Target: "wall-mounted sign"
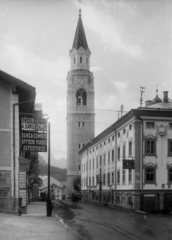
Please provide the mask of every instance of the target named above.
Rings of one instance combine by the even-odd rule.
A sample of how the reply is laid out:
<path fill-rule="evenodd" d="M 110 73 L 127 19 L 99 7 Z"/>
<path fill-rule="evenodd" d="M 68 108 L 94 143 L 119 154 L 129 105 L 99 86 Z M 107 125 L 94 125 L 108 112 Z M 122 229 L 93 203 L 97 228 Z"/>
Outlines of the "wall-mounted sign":
<path fill-rule="evenodd" d="M 24 151 L 41 152 L 46 152 L 47 150 L 47 133 L 30 132 L 21 132 L 21 150 Z"/>
<path fill-rule="evenodd" d="M 21 118 L 21 130 L 24 131 L 38 131 L 47 132 L 47 119 L 30 118 L 29 118 Z"/>
<path fill-rule="evenodd" d="M 11 197 L 11 173 L 10 171 L 2 170 L 0 172 L 0 198 L 4 198 Z"/>
<path fill-rule="evenodd" d="M 26 206 L 26 172 L 19 172 L 19 196 L 22 197 L 22 206 Z"/>
<path fill-rule="evenodd" d="M 123 162 L 123 169 L 134 169 L 135 167 L 134 160 L 130 160 L 124 159 Z"/>
<path fill-rule="evenodd" d="M 5 198 L 10 197 L 11 193 L 10 195 L 11 191 L 11 187 L 8 185 L 2 185 L 4 186 L 0 186 L 0 198 Z"/>
<path fill-rule="evenodd" d="M 1 170 L 0 173 L 0 186 L 4 184 L 11 184 L 11 172 L 9 171 Z"/>

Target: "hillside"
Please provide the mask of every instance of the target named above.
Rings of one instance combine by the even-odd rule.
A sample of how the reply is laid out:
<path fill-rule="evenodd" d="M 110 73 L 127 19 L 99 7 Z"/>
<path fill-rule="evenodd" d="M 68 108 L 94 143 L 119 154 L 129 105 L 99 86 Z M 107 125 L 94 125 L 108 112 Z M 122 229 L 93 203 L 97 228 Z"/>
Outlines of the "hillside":
<path fill-rule="evenodd" d="M 54 177 L 55 178 L 60 181 L 66 181 L 66 177 L 67 171 L 68 170 L 56 167 L 50 165 L 50 176 Z M 47 175 L 48 171 L 48 165 L 42 156 L 39 155 L 38 160 L 39 158 L 39 162 L 38 167 L 41 173 L 41 175 Z"/>

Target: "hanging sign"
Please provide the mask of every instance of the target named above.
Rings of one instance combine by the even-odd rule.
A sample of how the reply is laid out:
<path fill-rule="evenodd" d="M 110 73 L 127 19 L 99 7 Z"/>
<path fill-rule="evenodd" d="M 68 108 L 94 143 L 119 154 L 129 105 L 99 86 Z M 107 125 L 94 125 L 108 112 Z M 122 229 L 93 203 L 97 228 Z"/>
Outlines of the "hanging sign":
<path fill-rule="evenodd" d="M 21 118 L 21 130 L 24 131 L 36 131 L 47 132 L 47 119 L 30 118 L 29 118 Z"/>
<path fill-rule="evenodd" d="M 124 159 L 123 162 L 123 169 L 134 169 L 135 168 L 134 161 L 135 160 L 128 160 Z"/>

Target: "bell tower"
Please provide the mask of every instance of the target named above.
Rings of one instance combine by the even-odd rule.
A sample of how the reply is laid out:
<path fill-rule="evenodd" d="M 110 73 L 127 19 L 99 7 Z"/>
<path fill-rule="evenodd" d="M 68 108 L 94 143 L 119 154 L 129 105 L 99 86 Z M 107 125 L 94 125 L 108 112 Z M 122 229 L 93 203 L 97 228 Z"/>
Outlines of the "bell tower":
<path fill-rule="evenodd" d="M 73 180 L 80 176 L 80 172 L 81 168 L 80 163 L 80 158 L 78 152 L 88 143 L 94 138 L 95 119 L 94 108 L 94 81 L 93 74 L 90 70 L 90 57 L 91 53 L 88 47 L 84 29 L 81 16 L 81 10 L 79 10 L 79 17 L 74 39 L 72 48 L 70 52 L 71 69 L 68 73 L 67 80 L 67 196 L 70 196 L 73 191 Z"/>

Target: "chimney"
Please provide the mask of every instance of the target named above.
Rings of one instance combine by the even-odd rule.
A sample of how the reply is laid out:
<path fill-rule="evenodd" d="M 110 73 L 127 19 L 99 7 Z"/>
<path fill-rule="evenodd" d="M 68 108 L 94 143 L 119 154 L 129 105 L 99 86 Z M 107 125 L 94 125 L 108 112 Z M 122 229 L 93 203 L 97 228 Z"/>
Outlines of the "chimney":
<path fill-rule="evenodd" d="M 168 102 L 168 91 L 164 91 L 163 94 L 163 100 L 164 102 Z"/>
<path fill-rule="evenodd" d="M 145 103 L 145 107 L 147 107 L 151 105 L 152 105 L 152 100 L 146 100 Z"/>

